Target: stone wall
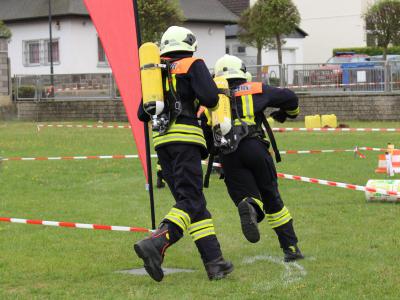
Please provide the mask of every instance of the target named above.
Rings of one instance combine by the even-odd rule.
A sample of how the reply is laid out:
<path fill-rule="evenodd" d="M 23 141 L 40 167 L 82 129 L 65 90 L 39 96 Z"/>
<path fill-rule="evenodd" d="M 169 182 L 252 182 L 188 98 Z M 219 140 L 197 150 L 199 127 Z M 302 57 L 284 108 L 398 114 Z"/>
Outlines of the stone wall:
<path fill-rule="evenodd" d="M 302 111 L 301 115 L 324 114 L 336 114 L 339 120 L 388 120 L 395 120 L 400 121 L 400 93 L 398 94 L 372 94 L 348 95 L 300 96 L 300 106 Z"/>
<path fill-rule="evenodd" d="M 17 112 L 16 105 L 12 104 L 11 105 L 3 106 L 0 105 L 0 121 L 12 120 L 16 119 L 17 115 Z"/>
<path fill-rule="evenodd" d="M 301 114 L 299 118 L 301 121 L 305 115 L 322 114 L 336 114 L 339 121 L 350 120 L 395 120 L 400 121 L 400 94 L 371 94 L 367 95 L 343 95 L 317 96 L 299 95 L 300 100 Z M 18 119 L 22 120 L 45 121 L 91 120 L 112 121 L 126 121 L 127 119 L 124 107 L 121 101 L 117 100 L 97 101 L 90 100 L 86 101 L 71 101 L 27 102 L 17 102 L 17 107 Z"/>
<path fill-rule="evenodd" d="M 125 111 L 122 101 L 116 100 L 89 100 L 85 101 L 58 101 L 36 102 L 31 101 L 17 102 L 17 114 L 19 120 L 48 121 L 60 121 L 83 120 L 120 121 L 127 121 L 127 117 Z"/>

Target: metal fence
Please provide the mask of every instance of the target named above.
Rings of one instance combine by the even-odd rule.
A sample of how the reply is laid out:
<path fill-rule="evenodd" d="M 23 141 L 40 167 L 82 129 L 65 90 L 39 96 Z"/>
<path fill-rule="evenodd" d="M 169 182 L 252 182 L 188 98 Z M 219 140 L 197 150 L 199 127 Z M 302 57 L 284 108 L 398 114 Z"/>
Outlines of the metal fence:
<path fill-rule="evenodd" d="M 330 93 L 335 92 L 376 92 L 389 91 L 390 73 L 385 63 L 368 63 L 342 64 L 318 64 L 286 65 L 285 72 L 285 78 L 286 86 L 296 91 L 311 92 L 326 92 Z"/>
<path fill-rule="evenodd" d="M 388 62 L 374 62 L 339 64 L 294 64 L 280 65 L 248 66 L 247 70 L 251 73 L 254 81 L 261 81 L 272 86 L 288 87 L 295 91 L 313 94 L 340 93 L 367 93 L 400 92 L 400 61 L 392 61 Z M 53 75 L 52 79 L 50 75 L 18 75 L 13 78 L 13 89 L 14 99 L 39 101 L 49 99 L 63 100 L 120 99 L 119 92 L 111 73 L 102 73 L 100 74 L 79 74 Z"/>
<path fill-rule="evenodd" d="M 95 100 L 104 99 L 119 99 L 119 92 L 111 73 L 97 73 L 93 74 L 59 74 L 51 76 L 52 75 L 18 75 L 13 78 L 14 83 L 13 87 L 14 99 L 19 100 L 31 100 L 38 101 L 50 99 L 69 100 L 91 99 Z"/>

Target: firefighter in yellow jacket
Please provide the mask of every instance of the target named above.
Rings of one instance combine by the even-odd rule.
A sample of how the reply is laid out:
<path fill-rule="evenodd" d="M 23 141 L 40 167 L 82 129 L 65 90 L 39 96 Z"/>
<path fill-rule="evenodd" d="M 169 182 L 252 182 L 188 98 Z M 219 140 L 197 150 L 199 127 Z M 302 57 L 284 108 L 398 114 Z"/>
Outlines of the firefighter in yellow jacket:
<path fill-rule="evenodd" d="M 180 239 L 186 231 L 190 234 L 198 249 L 210 280 L 220 279 L 233 271 L 233 265 L 224 259 L 216 235 L 211 215 L 206 207 L 206 202 L 203 192 L 203 184 L 201 160 L 208 156 L 206 144 L 202 129 L 198 121 L 196 114 L 200 105 L 213 109 L 218 106 L 218 90 L 203 60 L 193 57 L 197 44 L 196 38 L 190 30 L 182 27 L 172 26 L 163 34 L 160 45 L 162 60 L 166 67 L 162 70 L 163 88 L 166 105 L 162 113 L 153 119 L 153 141 L 164 177 L 176 201 L 174 206 L 161 222 L 158 228 L 150 237 L 135 243 L 134 248 L 137 254 L 144 262 L 144 267 L 152 278 L 157 281 L 162 281 L 163 273 L 161 266 L 166 249 Z M 152 119 L 140 105 L 138 112 L 139 119 L 144 122 L 148 122 Z"/>
<path fill-rule="evenodd" d="M 235 56 L 225 55 L 217 61 L 214 70 L 216 77 L 220 76 L 227 79 L 231 93 L 231 109 L 232 129 L 224 136 L 218 138 L 220 155 L 228 192 L 238 209 L 243 233 L 247 240 L 253 243 L 258 242 L 260 238 L 258 224 L 266 217 L 267 221 L 277 234 L 280 245 L 284 253 L 284 261 L 289 261 L 304 258 L 297 244 L 298 240 L 293 227 L 293 221 L 290 213 L 284 204 L 278 189 L 277 175 L 272 156 L 269 151 L 270 144 L 262 127 L 263 123 L 269 130 L 270 140 L 274 147 L 277 157 L 279 157 L 274 138 L 264 115 L 264 110 L 268 107 L 279 108 L 270 115 L 277 121 L 283 122 L 288 118 L 295 118 L 299 114 L 298 99 L 293 91 L 268 86 L 259 82 L 247 82 L 246 68 L 242 61 Z M 216 145 L 215 137 L 219 134 L 214 133 L 206 136 L 215 139 L 209 143 Z M 223 145 L 220 141 L 224 141 Z"/>

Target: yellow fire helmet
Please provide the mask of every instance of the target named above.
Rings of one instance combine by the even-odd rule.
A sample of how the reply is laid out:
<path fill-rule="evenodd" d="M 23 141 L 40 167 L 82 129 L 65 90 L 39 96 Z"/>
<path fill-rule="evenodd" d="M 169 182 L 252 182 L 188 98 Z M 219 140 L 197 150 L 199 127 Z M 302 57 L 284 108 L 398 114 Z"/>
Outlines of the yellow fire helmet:
<path fill-rule="evenodd" d="M 235 56 L 234 56 L 226 54 L 224 56 L 217 60 L 214 70 L 215 74 L 215 76 L 222 76 L 226 79 L 230 79 L 237 78 L 246 79 L 247 81 L 246 69 L 245 65 L 242 60 Z"/>
<path fill-rule="evenodd" d="M 245 73 L 247 78 L 247 82 L 252 82 L 252 74 L 251 73 L 247 71 L 246 73 Z"/>
<path fill-rule="evenodd" d="M 192 31 L 186 28 L 177 26 L 171 26 L 166 30 L 161 39 L 160 48 L 160 54 L 162 55 L 166 54 L 170 52 L 182 51 L 195 52 L 197 48 L 197 41 L 195 36 Z"/>

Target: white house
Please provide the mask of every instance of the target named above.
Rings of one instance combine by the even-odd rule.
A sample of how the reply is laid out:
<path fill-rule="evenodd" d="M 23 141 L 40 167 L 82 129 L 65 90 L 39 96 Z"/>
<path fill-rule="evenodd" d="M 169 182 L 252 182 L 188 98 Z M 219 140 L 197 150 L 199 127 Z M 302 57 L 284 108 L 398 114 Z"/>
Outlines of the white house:
<path fill-rule="evenodd" d="M 335 48 L 360 47 L 367 46 L 367 37 L 366 25 L 363 16 L 369 6 L 375 2 L 375 0 L 302 0 L 292 0 L 297 7 L 301 15 L 301 26 L 309 35 L 304 44 L 304 63 L 324 62 L 332 56 L 332 50 Z"/>
<path fill-rule="evenodd" d="M 226 28 L 226 52 L 239 57 L 249 66 L 256 65 L 257 49 L 253 47 L 247 46 L 242 43 L 238 40 L 238 25 L 228 25 Z M 284 38 L 284 44 L 282 48 L 282 56 L 283 64 L 290 64 L 301 63 L 303 60 L 303 46 L 304 40 L 307 35 L 308 34 L 298 27 L 293 33 Z M 262 65 L 278 65 L 278 56 L 277 49 L 273 48 L 271 49 L 262 49 Z"/>
<path fill-rule="evenodd" d="M 52 0 L 52 12 L 53 20 L 52 25 L 54 74 L 104 73 L 110 73 L 110 69 L 96 31 L 90 19 L 82 0 Z M 50 58 L 48 12 L 48 0 L 0 0 L 0 20 L 5 21 L 6 25 L 11 29 L 12 35 L 9 45 L 9 55 L 11 63 L 11 74 L 50 74 Z M 225 25 L 237 22 L 237 17 L 217 0 L 179 0 L 186 19 L 185 26 L 191 29 L 197 37 L 199 44 L 197 55 L 204 58 L 209 67 L 213 66 L 216 60 L 225 53 Z"/>
<path fill-rule="evenodd" d="M 239 57 L 249 66 L 256 65 L 257 48 L 256 48 L 245 45 L 238 40 L 238 31 L 239 29 L 237 25 L 228 25 L 226 28 L 226 52 Z M 282 48 L 282 56 L 283 64 L 289 64 L 302 63 L 304 52 L 303 47 L 304 39 L 308 34 L 298 27 L 293 33 L 284 38 L 284 44 Z M 221 0 L 222 3 L 233 12 L 239 15 L 247 8 L 255 3 L 255 1 L 245 0 Z M 278 57 L 277 50 L 273 48 L 262 49 L 262 65 L 278 65 Z"/>

